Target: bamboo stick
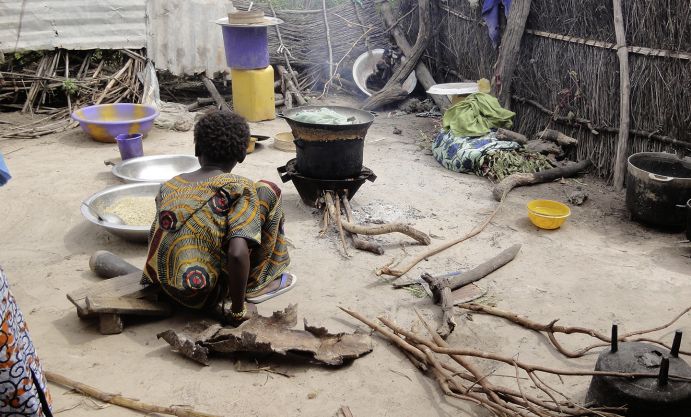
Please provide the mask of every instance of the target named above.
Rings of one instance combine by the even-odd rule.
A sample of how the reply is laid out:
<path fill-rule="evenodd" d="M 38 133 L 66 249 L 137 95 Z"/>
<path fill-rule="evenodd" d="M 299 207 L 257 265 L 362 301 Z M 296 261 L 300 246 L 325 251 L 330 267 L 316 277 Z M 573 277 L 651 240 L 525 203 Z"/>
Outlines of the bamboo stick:
<path fill-rule="evenodd" d="M 123 396 L 104 392 L 98 389 L 49 371 L 44 371 L 44 374 L 49 382 L 74 390 L 83 395 L 108 403 L 146 413 L 154 413 L 171 415 L 179 417 L 221 417 L 221 416 L 200 412 L 189 409 L 176 407 L 176 406 L 167 407 L 149 404 L 137 400 L 124 397 Z"/>

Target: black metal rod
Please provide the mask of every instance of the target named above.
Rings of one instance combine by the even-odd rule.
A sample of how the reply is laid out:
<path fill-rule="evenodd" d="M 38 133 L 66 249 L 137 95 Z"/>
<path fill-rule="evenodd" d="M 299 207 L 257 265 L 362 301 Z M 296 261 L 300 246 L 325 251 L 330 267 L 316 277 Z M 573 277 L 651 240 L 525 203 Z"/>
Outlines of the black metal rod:
<path fill-rule="evenodd" d="M 611 334 L 611 353 L 616 353 L 618 350 L 618 327 L 617 323 L 612 325 Z"/>
<path fill-rule="evenodd" d="M 682 331 L 680 330 L 676 330 L 672 346 L 670 353 L 672 357 L 678 357 L 678 356 L 680 349 L 682 337 Z"/>
<path fill-rule="evenodd" d="M 661 358 L 660 371 L 658 377 L 658 386 L 661 387 L 665 386 L 668 382 L 669 364 L 669 358 L 665 357 Z"/>

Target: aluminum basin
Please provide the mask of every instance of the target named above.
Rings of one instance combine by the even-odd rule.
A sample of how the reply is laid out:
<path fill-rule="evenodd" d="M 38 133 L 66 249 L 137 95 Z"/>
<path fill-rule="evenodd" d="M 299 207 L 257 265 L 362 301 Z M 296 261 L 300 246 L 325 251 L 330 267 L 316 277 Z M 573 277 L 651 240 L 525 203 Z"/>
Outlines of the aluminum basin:
<path fill-rule="evenodd" d="M 107 188 L 94 194 L 84 201 L 98 210 L 102 210 L 121 198 L 128 197 L 149 196 L 154 200 L 161 186 L 161 183 L 136 183 L 116 186 Z M 84 217 L 91 222 L 103 228 L 112 234 L 120 237 L 128 241 L 137 242 L 147 242 L 150 226 L 137 226 L 121 225 L 99 221 L 95 214 L 85 205 L 81 205 L 81 212 Z"/>
<path fill-rule="evenodd" d="M 200 167 L 197 157 L 190 155 L 156 155 L 152 156 L 146 156 L 125 160 L 113 166 L 112 173 L 116 176 L 127 182 L 157 182 L 161 183 L 167 181 L 180 174 L 193 171 L 199 169 Z"/>

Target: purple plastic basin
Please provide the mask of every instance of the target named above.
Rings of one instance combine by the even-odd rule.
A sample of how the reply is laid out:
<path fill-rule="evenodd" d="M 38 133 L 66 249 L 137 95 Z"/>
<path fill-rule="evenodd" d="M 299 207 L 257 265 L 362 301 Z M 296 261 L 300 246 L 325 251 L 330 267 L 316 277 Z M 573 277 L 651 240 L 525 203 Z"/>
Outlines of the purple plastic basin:
<path fill-rule="evenodd" d="M 122 134 L 127 134 L 140 133 L 145 136 L 153 126 L 154 119 L 160 114 L 153 106 L 140 104 L 126 103 L 116 103 L 114 104 L 108 104 L 89 106 L 75 111 L 72 115 L 73 120 L 78 121 L 83 131 L 92 137 L 95 141 L 110 143 L 116 143 L 115 137 Z"/>

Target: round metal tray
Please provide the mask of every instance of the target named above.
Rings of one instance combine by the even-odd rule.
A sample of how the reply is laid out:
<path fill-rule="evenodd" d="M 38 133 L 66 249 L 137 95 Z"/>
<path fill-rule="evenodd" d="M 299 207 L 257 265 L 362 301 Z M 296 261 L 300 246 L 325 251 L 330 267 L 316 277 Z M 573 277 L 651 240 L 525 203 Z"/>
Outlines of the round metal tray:
<path fill-rule="evenodd" d="M 149 196 L 154 200 L 161 186 L 161 183 L 136 183 L 110 187 L 100 191 L 94 194 L 84 201 L 86 203 L 95 207 L 96 210 L 101 209 L 110 205 L 120 198 L 127 197 Z M 133 226 L 116 224 L 99 221 L 95 214 L 85 205 L 81 205 L 81 213 L 87 220 L 103 228 L 109 232 L 126 240 L 136 242 L 147 242 L 150 226 Z"/>
<path fill-rule="evenodd" d="M 156 155 L 152 156 L 146 156 L 125 160 L 113 166 L 112 173 L 119 178 L 127 182 L 157 182 L 161 183 L 167 181 L 180 174 L 193 171 L 199 169 L 200 167 L 197 157 L 190 155 Z"/>

